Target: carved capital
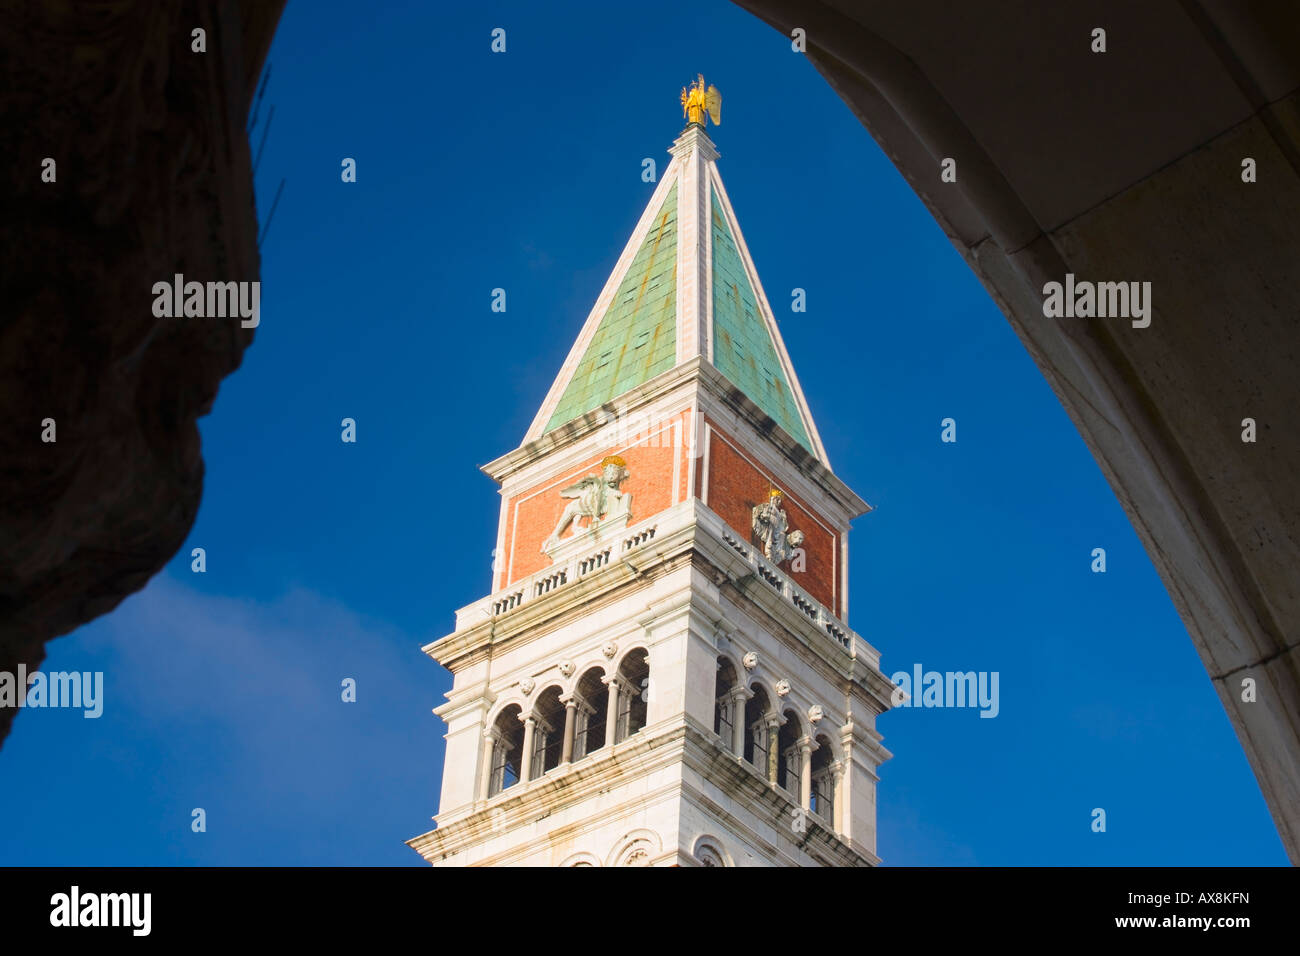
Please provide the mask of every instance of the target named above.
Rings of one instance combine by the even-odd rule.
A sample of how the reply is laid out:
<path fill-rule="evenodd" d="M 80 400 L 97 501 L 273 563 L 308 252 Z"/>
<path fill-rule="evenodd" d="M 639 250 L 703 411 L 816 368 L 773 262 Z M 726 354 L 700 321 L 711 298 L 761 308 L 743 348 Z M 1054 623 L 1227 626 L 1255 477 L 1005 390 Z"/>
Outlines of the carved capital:
<path fill-rule="evenodd" d="M 602 682 L 608 686 L 615 686 L 625 692 L 631 689 L 627 681 L 623 678 L 616 674 L 602 676 Z"/>

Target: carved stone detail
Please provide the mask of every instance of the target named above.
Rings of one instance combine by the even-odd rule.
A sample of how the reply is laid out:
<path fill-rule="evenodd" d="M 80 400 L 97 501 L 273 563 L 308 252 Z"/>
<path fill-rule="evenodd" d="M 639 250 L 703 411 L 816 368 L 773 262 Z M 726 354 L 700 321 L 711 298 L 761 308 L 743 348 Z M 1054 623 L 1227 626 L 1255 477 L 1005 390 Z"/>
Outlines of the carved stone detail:
<path fill-rule="evenodd" d="M 590 519 L 587 531 L 596 528 L 601 521 L 630 515 L 632 494 L 620 491 L 619 487 L 629 476 L 624 459 L 618 456 L 609 456 L 602 460 L 600 475 L 587 475 L 576 483 L 560 492 L 561 497 L 573 500 L 566 506 L 553 532 L 542 545 L 542 552 L 548 554 L 559 545 L 563 532 L 571 527 L 570 537 L 576 537 L 579 532 L 578 519 L 585 517 Z"/>
<path fill-rule="evenodd" d="M 783 493 L 778 489 L 771 489 L 767 503 L 752 508 L 752 530 L 756 540 L 760 543 L 767 558 L 778 565 L 786 561 L 804 541 L 804 534 L 800 531 L 788 531 L 787 515 L 782 507 Z"/>
<path fill-rule="evenodd" d="M 748 652 L 743 656 L 742 661 L 743 666 L 748 670 L 754 670 L 758 665 L 758 655 L 754 652 Z"/>

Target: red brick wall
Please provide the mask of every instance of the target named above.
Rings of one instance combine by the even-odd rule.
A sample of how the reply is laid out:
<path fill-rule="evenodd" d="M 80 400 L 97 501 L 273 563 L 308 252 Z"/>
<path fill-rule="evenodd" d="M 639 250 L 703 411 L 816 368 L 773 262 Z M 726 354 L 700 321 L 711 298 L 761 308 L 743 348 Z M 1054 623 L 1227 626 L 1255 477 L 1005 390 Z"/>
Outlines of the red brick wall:
<path fill-rule="evenodd" d="M 680 461 L 677 501 L 683 500 L 688 466 L 685 447 L 687 433 L 682 432 L 682 443 L 675 442 L 670 423 L 656 423 L 639 434 L 621 437 L 620 443 L 596 452 L 582 465 L 550 478 L 507 501 L 505 537 L 503 551 L 507 558 L 501 570 L 500 588 L 552 565 L 550 558 L 541 552 L 542 543 L 550 535 L 569 500 L 561 497 L 560 492 L 584 476 L 598 473 L 601 460 L 608 455 L 618 454 L 626 460 L 629 476 L 620 489 L 632 495 L 630 525 L 669 508 L 674 502 L 673 487 L 674 461 Z M 689 416 L 674 417 L 682 429 L 689 428 Z M 579 519 L 581 527 L 589 524 L 588 519 Z"/>
<path fill-rule="evenodd" d="M 783 507 L 787 514 L 789 529 L 803 531 L 806 538 L 802 545 L 806 555 L 804 571 L 793 571 L 790 560 L 779 567 L 798 585 L 835 613 L 839 614 L 838 536 L 823 519 L 795 497 L 778 479 L 765 473 L 734 446 L 739 444 L 712 425 L 708 448 L 708 485 L 699 497 L 744 539 L 753 543 L 752 524 L 752 508 L 768 500 L 769 489 L 776 486 L 784 492 Z"/>

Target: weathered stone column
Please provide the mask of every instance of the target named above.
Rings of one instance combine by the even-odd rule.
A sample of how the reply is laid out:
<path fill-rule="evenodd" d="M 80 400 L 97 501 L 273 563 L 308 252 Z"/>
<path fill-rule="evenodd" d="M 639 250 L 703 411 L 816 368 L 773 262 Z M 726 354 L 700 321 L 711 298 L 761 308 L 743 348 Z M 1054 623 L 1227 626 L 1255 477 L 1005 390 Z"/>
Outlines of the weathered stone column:
<path fill-rule="evenodd" d="M 536 724 L 536 718 L 529 716 L 524 721 L 525 728 L 523 742 L 523 748 L 520 777 L 521 782 L 526 783 L 531 779 L 532 750 Z"/>
<path fill-rule="evenodd" d="M 607 746 L 614 746 L 617 726 L 620 691 L 619 687 L 620 681 L 615 675 L 604 679 L 608 686 L 608 697 L 605 742 Z"/>
<path fill-rule="evenodd" d="M 770 783 L 775 786 L 779 783 L 777 779 L 779 760 L 778 748 L 779 744 L 779 718 L 773 715 L 767 718 L 766 727 L 768 744 L 767 757 L 767 776 Z"/>
<path fill-rule="evenodd" d="M 482 771 L 478 789 L 478 799 L 485 800 L 489 797 L 494 754 L 497 741 L 497 736 L 494 729 L 489 729 L 484 734 L 484 741 L 482 755 Z"/>
<path fill-rule="evenodd" d="M 742 687 L 733 694 L 732 701 L 733 710 L 732 743 L 732 751 L 739 758 L 744 759 L 745 716 L 744 705 L 752 693 Z"/>
<path fill-rule="evenodd" d="M 562 699 L 565 706 L 565 722 L 562 748 L 561 763 L 569 763 L 572 759 L 575 732 L 576 728 L 576 712 L 578 704 L 576 697 L 572 695 Z"/>
<path fill-rule="evenodd" d="M 811 738 L 803 737 L 798 744 L 801 764 L 800 781 L 800 805 L 805 809 L 811 809 L 811 757 L 813 746 Z"/>
<path fill-rule="evenodd" d="M 844 806 L 847 802 L 847 795 L 844 791 L 845 763 L 837 760 L 832 766 L 832 824 L 837 834 L 846 836 L 844 822 Z"/>

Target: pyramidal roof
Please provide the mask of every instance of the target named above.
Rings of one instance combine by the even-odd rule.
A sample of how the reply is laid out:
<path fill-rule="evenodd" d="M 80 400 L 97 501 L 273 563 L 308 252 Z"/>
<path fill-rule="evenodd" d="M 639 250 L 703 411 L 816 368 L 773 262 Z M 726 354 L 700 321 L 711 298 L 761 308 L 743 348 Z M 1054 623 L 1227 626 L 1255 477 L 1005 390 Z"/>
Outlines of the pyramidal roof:
<path fill-rule="evenodd" d="M 716 166 L 719 153 L 701 125 L 692 122 L 669 149 L 672 158 L 525 438 L 528 442 L 595 409 L 677 365 L 701 355 L 787 433 L 824 463 L 829 464 L 779 331 Z"/>

